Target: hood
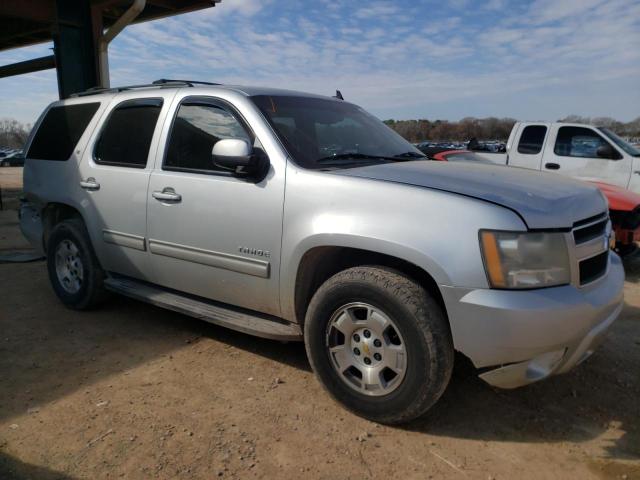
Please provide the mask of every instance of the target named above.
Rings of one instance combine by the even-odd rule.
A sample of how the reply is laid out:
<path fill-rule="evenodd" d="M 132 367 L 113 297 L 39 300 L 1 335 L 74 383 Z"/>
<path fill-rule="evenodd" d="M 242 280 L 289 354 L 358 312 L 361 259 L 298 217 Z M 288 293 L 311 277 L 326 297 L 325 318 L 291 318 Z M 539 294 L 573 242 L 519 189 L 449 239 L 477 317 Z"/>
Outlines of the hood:
<path fill-rule="evenodd" d="M 590 182 L 597 186 L 606 197 L 608 200 L 610 209 L 620 211 L 632 211 L 639 207 L 640 207 L 640 195 L 618 186 L 613 185 L 601 182 L 597 182 Z"/>
<path fill-rule="evenodd" d="M 332 171 L 336 174 L 399 183 L 449 192 L 479 199 L 503 206 L 516 212 L 524 221 L 529 229 L 540 229 L 571 228 L 575 222 L 607 212 L 605 199 L 595 186 L 559 175 L 512 167 L 428 161 L 407 161 Z"/>

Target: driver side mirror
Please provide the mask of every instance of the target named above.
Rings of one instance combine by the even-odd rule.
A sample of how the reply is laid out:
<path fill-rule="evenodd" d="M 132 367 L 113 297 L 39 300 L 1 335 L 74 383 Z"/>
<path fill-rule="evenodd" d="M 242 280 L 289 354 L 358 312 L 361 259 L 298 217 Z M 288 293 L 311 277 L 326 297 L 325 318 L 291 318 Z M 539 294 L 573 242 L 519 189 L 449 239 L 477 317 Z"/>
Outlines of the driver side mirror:
<path fill-rule="evenodd" d="M 230 171 L 236 176 L 261 181 L 267 173 L 269 165 L 269 161 L 265 153 L 259 149 L 254 150 L 247 140 L 241 139 L 229 139 L 222 139 L 215 143 L 212 149 L 212 158 L 214 165 L 222 169 Z"/>
<path fill-rule="evenodd" d="M 615 152 L 611 146 L 609 145 L 602 145 L 596 150 L 596 154 L 599 158 L 610 159 L 615 159 L 616 157 Z"/>

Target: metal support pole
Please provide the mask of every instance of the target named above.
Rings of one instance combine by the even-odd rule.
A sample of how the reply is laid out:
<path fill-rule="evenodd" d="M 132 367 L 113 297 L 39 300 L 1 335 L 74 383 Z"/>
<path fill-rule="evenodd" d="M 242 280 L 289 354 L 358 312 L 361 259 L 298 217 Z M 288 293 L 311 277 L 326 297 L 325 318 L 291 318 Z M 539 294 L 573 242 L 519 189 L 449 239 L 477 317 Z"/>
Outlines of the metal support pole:
<path fill-rule="evenodd" d="M 59 94 L 60 98 L 66 98 L 73 93 L 80 92 L 96 86 L 98 82 L 95 65 L 97 61 L 92 31 L 92 23 L 90 2 L 71 0 L 56 0 L 56 30 L 54 36 L 54 50 L 58 81 Z"/>
<path fill-rule="evenodd" d="M 110 42 L 128 25 L 142 12 L 146 4 L 146 0 L 134 0 L 131 6 L 105 33 L 98 38 L 99 75 L 101 86 L 106 88 L 110 87 L 108 55 L 108 47 Z"/>

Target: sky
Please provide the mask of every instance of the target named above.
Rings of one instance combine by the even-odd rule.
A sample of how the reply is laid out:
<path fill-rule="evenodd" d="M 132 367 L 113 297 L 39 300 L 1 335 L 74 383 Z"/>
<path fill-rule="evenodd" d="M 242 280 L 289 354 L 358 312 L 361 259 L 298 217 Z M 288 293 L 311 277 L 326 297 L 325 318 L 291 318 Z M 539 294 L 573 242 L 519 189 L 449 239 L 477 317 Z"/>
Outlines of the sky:
<path fill-rule="evenodd" d="M 640 0 L 534 0 L 530 1 L 414 0 L 223 0 L 216 7 L 171 18 L 130 26 L 113 41 L 109 49 L 112 85 L 141 84 L 160 78 L 185 78 L 234 84 L 270 86 L 333 95 L 338 88 L 347 100 L 360 105 L 382 119 L 404 119 L 419 118 L 457 120 L 464 117 L 510 117 L 522 120 L 556 120 L 568 115 L 609 116 L 625 122 L 640 116 Z M 57 99 L 56 73 L 51 70 L 0 80 L 0 118 L 14 118 L 31 124 L 48 103 Z M 51 54 L 52 44 L 43 44 L 0 53 L 0 65 Z"/>

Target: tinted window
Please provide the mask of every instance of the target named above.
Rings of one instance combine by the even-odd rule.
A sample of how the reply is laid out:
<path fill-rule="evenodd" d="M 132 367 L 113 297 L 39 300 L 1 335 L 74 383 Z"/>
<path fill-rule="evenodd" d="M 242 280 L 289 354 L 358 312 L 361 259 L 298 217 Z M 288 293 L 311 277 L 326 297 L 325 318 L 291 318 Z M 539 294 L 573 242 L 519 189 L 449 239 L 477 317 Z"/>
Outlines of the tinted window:
<path fill-rule="evenodd" d="M 240 138 L 251 142 L 251 138 L 241 124 L 232 113 L 221 107 L 213 104 L 183 103 L 179 108 L 172 129 L 164 165 L 165 169 L 212 171 L 224 171 L 213 164 L 211 153 L 213 147 L 220 139 L 231 138 Z"/>
<path fill-rule="evenodd" d="M 45 115 L 34 137 L 26 157 L 33 159 L 54 160 L 61 161 L 68 160 L 80 138 L 99 107 L 99 102 L 73 105 L 52 107 Z"/>
<path fill-rule="evenodd" d="M 162 104 L 162 99 L 138 99 L 124 102 L 120 104 L 111 112 L 96 144 L 94 158 L 97 163 L 142 168 L 146 166 L 149 151 L 153 135 Z"/>
<path fill-rule="evenodd" d="M 539 154 L 542 148 L 546 134 L 547 128 L 546 126 L 531 125 L 533 126 L 526 126 L 523 131 L 518 146 L 518 153 L 525 154 Z"/>
<path fill-rule="evenodd" d="M 568 127 L 560 127 L 558 133 L 554 150 L 555 154 L 561 156 L 593 158 L 598 158 L 597 149 L 608 144 L 603 138 L 594 131 L 590 129 L 581 127 Z"/>

